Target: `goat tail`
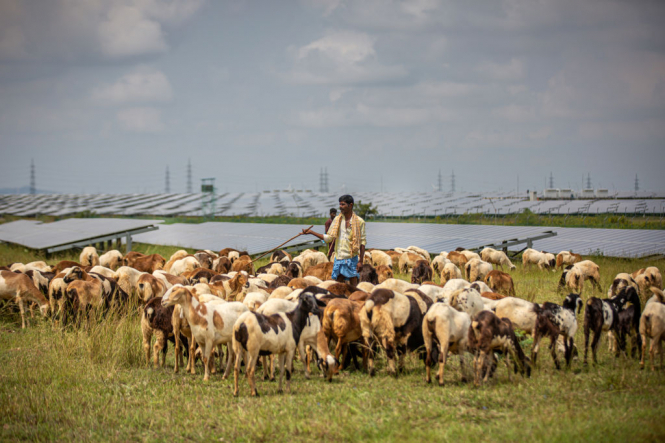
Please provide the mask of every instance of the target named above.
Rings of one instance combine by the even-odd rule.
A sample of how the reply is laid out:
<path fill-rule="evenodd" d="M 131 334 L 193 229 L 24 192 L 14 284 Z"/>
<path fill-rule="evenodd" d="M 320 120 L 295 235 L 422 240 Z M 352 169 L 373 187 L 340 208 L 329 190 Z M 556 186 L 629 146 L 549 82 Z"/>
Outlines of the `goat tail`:
<path fill-rule="evenodd" d="M 655 286 L 653 286 L 649 288 L 656 297 L 657 297 L 659 302 L 661 303 L 665 303 L 665 295 L 661 289 Z"/>

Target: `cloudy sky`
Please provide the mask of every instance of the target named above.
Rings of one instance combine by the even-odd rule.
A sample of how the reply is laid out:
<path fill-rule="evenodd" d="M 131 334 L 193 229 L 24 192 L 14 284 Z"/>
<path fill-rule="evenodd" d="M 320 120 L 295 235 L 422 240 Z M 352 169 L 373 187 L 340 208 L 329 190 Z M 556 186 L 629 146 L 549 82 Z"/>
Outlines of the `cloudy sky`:
<path fill-rule="evenodd" d="M 641 189 L 665 190 L 665 2 L 593 0 L 510 0 L 481 2 L 358 0 L 243 1 L 167 0 L 0 0 L 0 189 L 28 186 L 31 158 L 35 164 L 37 189 L 73 193 L 164 192 L 166 167 L 170 170 L 171 192 L 186 192 L 186 165 L 190 158 L 195 189 L 204 177 L 215 177 L 219 191 L 256 191 L 291 187 L 318 190 L 321 168 L 327 168 L 330 190 L 385 191 L 430 191 L 441 171 L 444 191 L 454 170 L 457 190 L 510 190 L 543 189 L 551 171 L 555 187 L 580 188 L 589 173 L 593 187 L 632 191 L 637 173 Z"/>

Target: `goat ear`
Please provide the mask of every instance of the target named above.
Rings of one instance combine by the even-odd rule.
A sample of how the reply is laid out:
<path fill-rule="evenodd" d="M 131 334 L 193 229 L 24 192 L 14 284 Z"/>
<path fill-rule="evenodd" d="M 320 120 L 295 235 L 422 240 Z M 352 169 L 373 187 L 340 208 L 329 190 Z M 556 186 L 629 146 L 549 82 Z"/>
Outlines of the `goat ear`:
<path fill-rule="evenodd" d="M 583 305 L 583 303 L 581 297 L 578 297 L 577 300 L 576 304 L 577 306 L 577 314 L 579 315 L 581 312 Z"/>

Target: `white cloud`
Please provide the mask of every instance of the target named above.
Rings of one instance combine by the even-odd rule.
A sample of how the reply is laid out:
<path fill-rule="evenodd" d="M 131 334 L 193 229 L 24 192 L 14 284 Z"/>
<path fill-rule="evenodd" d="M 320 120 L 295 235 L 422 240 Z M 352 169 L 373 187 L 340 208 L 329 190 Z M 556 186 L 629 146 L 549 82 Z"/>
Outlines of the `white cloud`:
<path fill-rule="evenodd" d="M 161 132 L 166 128 L 161 118 L 161 112 L 159 109 L 147 107 L 125 108 L 117 113 L 117 118 L 118 122 L 123 129 L 129 132 L 150 133 L 157 133 Z"/>
<path fill-rule="evenodd" d="M 369 106 L 359 102 L 355 107 L 339 108 L 328 107 L 299 112 L 296 124 L 307 127 L 315 127 L 319 128 L 330 127 L 357 126 L 392 127 L 404 127 L 415 126 L 452 120 L 456 114 L 452 111 L 438 106 L 428 107 L 383 107 Z"/>
<path fill-rule="evenodd" d="M 374 46 L 376 39 L 365 33 L 350 31 L 335 31 L 329 33 L 324 37 L 300 48 L 295 53 L 295 67 L 288 77 L 292 82 L 308 84 L 352 84 L 368 82 L 378 82 L 400 78 L 407 75 L 407 69 L 400 65 L 390 66 L 383 65 L 379 62 Z"/>
<path fill-rule="evenodd" d="M 165 52 L 169 49 L 160 23 L 145 16 L 143 11 L 136 7 L 123 5 L 112 9 L 107 13 L 107 17 L 99 26 L 98 30 L 101 49 L 104 54 L 111 57 L 135 56 L 135 55 Z"/>
<path fill-rule="evenodd" d="M 100 103 L 105 104 L 144 103 L 161 102 L 166 102 L 171 100 L 173 95 L 172 88 L 168 79 L 165 74 L 160 71 L 147 68 L 141 68 L 133 72 L 125 75 L 111 85 L 106 85 L 96 88 L 92 93 L 93 100 Z"/>

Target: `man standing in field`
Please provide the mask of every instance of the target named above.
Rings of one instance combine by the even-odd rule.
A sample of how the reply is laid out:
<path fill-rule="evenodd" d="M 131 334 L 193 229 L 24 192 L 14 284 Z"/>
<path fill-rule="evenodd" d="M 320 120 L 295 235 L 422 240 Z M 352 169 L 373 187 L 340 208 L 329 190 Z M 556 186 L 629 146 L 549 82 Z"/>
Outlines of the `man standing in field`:
<path fill-rule="evenodd" d="M 340 282 L 345 282 L 347 278 L 352 286 L 358 286 L 359 272 L 363 264 L 366 242 L 365 221 L 353 212 L 354 198 L 349 195 L 344 195 L 339 198 L 339 206 L 341 214 L 335 217 L 326 233 L 322 235 L 309 229 L 303 229 L 301 233 L 313 235 L 329 244 L 330 248 L 334 247 L 335 255 L 334 265 L 331 278 Z M 330 243 L 334 242 L 334 246 Z"/>
<path fill-rule="evenodd" d="M 330 216 L 328 220 L 325 223 L 325 232 L 324 232 L 326 235 L 333 221 L 337 214 L 337 209 L 335 208 L 331 208 L 329 212 Z"/>

